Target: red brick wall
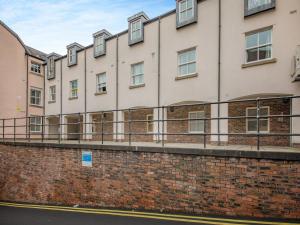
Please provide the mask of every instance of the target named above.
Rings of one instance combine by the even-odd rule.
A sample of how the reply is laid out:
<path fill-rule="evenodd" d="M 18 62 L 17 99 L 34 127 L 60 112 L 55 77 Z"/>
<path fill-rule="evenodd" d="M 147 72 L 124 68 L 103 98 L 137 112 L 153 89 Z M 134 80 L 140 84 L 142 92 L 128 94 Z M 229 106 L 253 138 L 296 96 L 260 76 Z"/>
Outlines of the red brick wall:
<path fill-rule="evenodd" d="M 179 106 L 173 107 L 168 108 L 167 114 L 167 118 L 168 120 L 185 119 L 186 121 L 168 121 L 167 124 L 167 132 L 174 135 L 167 135 L 167 142 L 174 143 L 203 143 L 204 141 L 204 136 L 197 134 L 199 135 L 177 135 L 177 133 L 188 133 L 189 131 L 189 121 L 186 120 L 188 120 L 189 116 L 189 112 L 200 111 L 205 111 L 206 118 L 210 118 L 211 114 L 210 106 L 198 105 L 200 106 Z M 206 133 L 210 133 L 210 121 L 206 121 Z M 207 143 L 209 143 L 210 139 L 210 135 L 207 135 L 206 138 Z"/>
<path fill-rule="evenodd" d="M 92 116 L 93 124 L 94 122 L 95 132 L 98 134 L 93 134 L 92 136 L 92 140 L 95 141 L 102 141 L 102 125 L 103 127 L 103 140 L 106 141 L 113 141 L 113 114 L 112 112 L 108 112 L 103 115 L 103 125 L 101 124 L 102 120 L 102 115 L 100 114 L 96 114 Z"/>
<path fill-rule="evenodd" d="M 0 201 L 7 201 L 71 205 L 78 204 L 82 206 L 101 207 L 112 207 L 134 209 L 159 210 L 190 213 L 236 215 L 262 217 L 273 217 L 300 218 L 300 190 L 299 186 L 300 168 L 300 161 L 271 160 L 257 159 L 176 154 L 104 150 L 93 150 L 93 168 L 81 167 L 81 150 L 28 147 L 17 147 L 0 145 Z"/>
<path fill-rule="evenodd" d="M 261 106 L 270 106 L 270 115 L 290 115 L 290 102 L 284 102 L 281 100 L 269 100 L 267 101 L 262 101 Z M 279 117 L 281 118 L 270 118 L 269 123 L 270 129 L 270 133 L 281 133 L 288 134 L 290 130 L 290 118 Z M 256 107 L 256 102 L 238 103 L 229 103 L 229 117 L 246 116 L 246 108 L 251 107 Z M 285 136 L 272 136 L 266 137 L 260 137 L 260 144 L 268 146 L 289 146 L 290 142 L 289 137 Z M 229 144 L 252 145 L 256 145 L 258 139 L 255 137 L 236 135 L 238 136 L 229 136 Z M 229 133 L 242 133 L 246 134 L 246 119 L 235 119 L 233 120 L 229 120 Z"/>
<path fill-rule="evenodd" d="M 132 133 L 136 133 L 136 135 L 132 135 L 131 136 L 131 141 L 136 142 L 153 142 L 153 134 L 149 133 L 148 135 L 147 130 L 147 122 L 131 122 L 130 128 L 131 132 Z M 130 113 L 130 117 L 132 121 L 146 121 L 147 119 L 147 115 L 153 114 L 153 109 L 131 109 Z M 124 123 L 124 131 L 125 133 L 129 133 L 129 123 Z M 125 110 L 124 115 L 124 121 L 129 121 L 129 112 Z M 129 135 L 125 135 L 124 141 L 128 141 L 129 139 Z M 137 135 L 138 134 L 145 134 L 143 135 Z"/>

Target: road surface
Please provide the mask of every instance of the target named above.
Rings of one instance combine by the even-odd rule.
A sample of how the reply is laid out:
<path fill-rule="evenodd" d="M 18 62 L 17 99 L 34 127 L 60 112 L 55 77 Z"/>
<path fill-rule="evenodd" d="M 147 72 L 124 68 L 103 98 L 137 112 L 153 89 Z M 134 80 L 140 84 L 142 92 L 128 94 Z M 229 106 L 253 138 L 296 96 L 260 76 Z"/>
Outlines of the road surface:
<path fill-rule="evenodd" d="M 266 225 L 277 225 L 300 224 L 295 221 L 286 221 L 266 220 L 264 221 L 235 218 L 205 217 L 201 217 L 182 215 L 161 214 L 155 213 L 138 212 L 117 210 L 92 209 L 67 207 L 47 206 L 22 204 L 6 203 L 0 201 L 0 225 L 186 225 L 192 224 L 213 225 L 243 225 L 247 224 Z"/>

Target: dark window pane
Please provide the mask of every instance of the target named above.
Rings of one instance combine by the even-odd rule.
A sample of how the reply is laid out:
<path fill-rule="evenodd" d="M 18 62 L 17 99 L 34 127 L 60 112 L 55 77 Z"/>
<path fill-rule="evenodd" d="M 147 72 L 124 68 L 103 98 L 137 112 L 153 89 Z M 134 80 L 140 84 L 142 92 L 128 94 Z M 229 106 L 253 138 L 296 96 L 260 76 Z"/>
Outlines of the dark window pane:
<path fill-rule="evenodd" d="M 258 49 L 250 49 L 252 50 L 247 50 L 247 62 L 257 61 L 258 59 Z"/>
<path fill-rule="evenodd" d="M 264 59 L 268 59 L 271 58 L 271 46 L 264 46 L 266 47 L 261 47 L 259 50 L 259 58 L 260 60 Z"/>

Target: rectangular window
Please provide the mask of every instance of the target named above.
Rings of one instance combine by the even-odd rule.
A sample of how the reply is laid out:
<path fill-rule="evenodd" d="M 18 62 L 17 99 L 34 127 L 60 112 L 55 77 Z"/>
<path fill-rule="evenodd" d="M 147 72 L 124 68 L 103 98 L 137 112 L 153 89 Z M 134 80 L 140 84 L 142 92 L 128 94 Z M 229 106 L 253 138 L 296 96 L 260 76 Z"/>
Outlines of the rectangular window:
<path fill-rule="evenodd" d="M 131 81 L 132 85 L 139 85 L 144 84 L 144 63 L 137 63 L 139 64 L 135 64 L 131 66 L 131 70 L 132 76 Z"/>
<path fill-rule="evenodd" d="M 247 132 L 257 132 L 257 119 L 255 118 L 248 118 L 246 119 L 247 129 L 246 127 Z M 259 119 L 260 128 L 260 132 L 269 132 L 269 118 L 263 118 Z M 257 117 L 257 108 L 255 107 L 251 108 L 247 108 L 246 111 L 246 116 L 255 117 Z M 260 107 L 260 116 L 269 116 L 269 107 Z"/>
<path fill-rule="evenodd" d="M 105 93 L 107 91 L 107 87 L 106 84 L 107 86 L 106 79 L 106 73 L 104 73 L 96 75 L 96 93 Z"/>
<path fill-rule="evenodd" d="M 48 59 L 47 67 L 48 75 L 48 79 L 52 79 L 55 78 L 55 62 L 53 57 L 52 57 Z"/>
<path fill-rule="evenodd" d="M 30 92 L 30 104 L 32 105 L 41 106 L 41 90 L 39 89 L 31 89 Z"/>
<path fill-rule="evenodd" d="M 76 63 L 76 50 L 74 46 L 72 49 L 71 47 L 68 51 L 69 63 L 69 65 L 72 65 Z"/>
<path fill-rule="evenodd" d="M 146 117 L 147 123 L 147 132 L 149 133 L 153 133 L 154 124 L 153 119 L 153 114 L 151 114 L 147 115 L 147 119 Z"/>
<path fill-rule="evenodd" d="M 42 117 L 30 117 L 30 131 L 35 133 L 36 132 L 41 132 L 42 128 Z"/>
<path fill-rule="evenodd" d="M 248 10 L 252 10 L 260 7 L 266 5 L 271 4 L 272 0 L 248 0 Z"/>
<path fill-rule="evenodd" d="M 178 56 L 178 75 L 180 76 L 184 76 L 194 74 L 196 73 L 196 49 L 191 49 L 193 50 L 183 51 L 185 52 L 180 52 Z"/>
<path fill-rule="evenodd" d="M 179 23 L 184 23 L 182 22 L 188 21 L 194 18 L 194 0 L 183 0 L 179 2 Z"/>
<path fill-rule="evenodd" d="M 70 81 L 70 98 L 77 98 L 78 96 L 78 81 L 76 80 L 72 80 L 74 81 Z"/>
<path fill-rule="evenodd" d="M 272 29 L 268 29 L 266 30 L 261 31 L 254 33 L 253 33 L 246 35 L 246 62 L 249 63 L 264 60 L 273 58 L 272 57 Z"/>
<path fill-rule="evenodd" d="M 103 35 L 99 35 L 101 36 L 96 36 L 95 39 L 95 54 L 96 56 L 104 52 L 105 50 L 105 39 Z"/>
<path fill-rule="evenodd" d="M 131 24 L 131 39 L 132 41 L 137 40 L 142 38 L 142 22 L 140 18 L 139 20 L 133 21 Z"/>
<path fill-rule="evenodd" d="M 31 71 L 35 73 L 41 74 L 41 65 L 33 62 L 31 64 Z"/>
<path fill-rule="evenodd" d="M 203 133 L 204 131 L 204 120 L 196 120 L 199 119 L 204 119 L 205 117 L 205 112 L 203 111 L 200 111 L 196 112 L 189 112 L 189 133 Z"/>
<path fill-rule="evenodd" d="M 55 102 L 56 100 L 56 86 L 50 86 L 49 89 L 49 101 L 51 102 Z"/>

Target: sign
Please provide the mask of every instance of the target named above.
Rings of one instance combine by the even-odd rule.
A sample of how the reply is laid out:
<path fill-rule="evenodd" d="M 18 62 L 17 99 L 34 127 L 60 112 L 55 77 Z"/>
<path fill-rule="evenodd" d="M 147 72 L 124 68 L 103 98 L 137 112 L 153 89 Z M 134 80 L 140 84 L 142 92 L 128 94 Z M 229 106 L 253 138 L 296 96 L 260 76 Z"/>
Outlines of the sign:
<path fill-rule="evenodd" d="M 82 154 L 82 166 L 87 167 L 92 167 L 92 152 L 88 151 L 83 151 Z"/>

